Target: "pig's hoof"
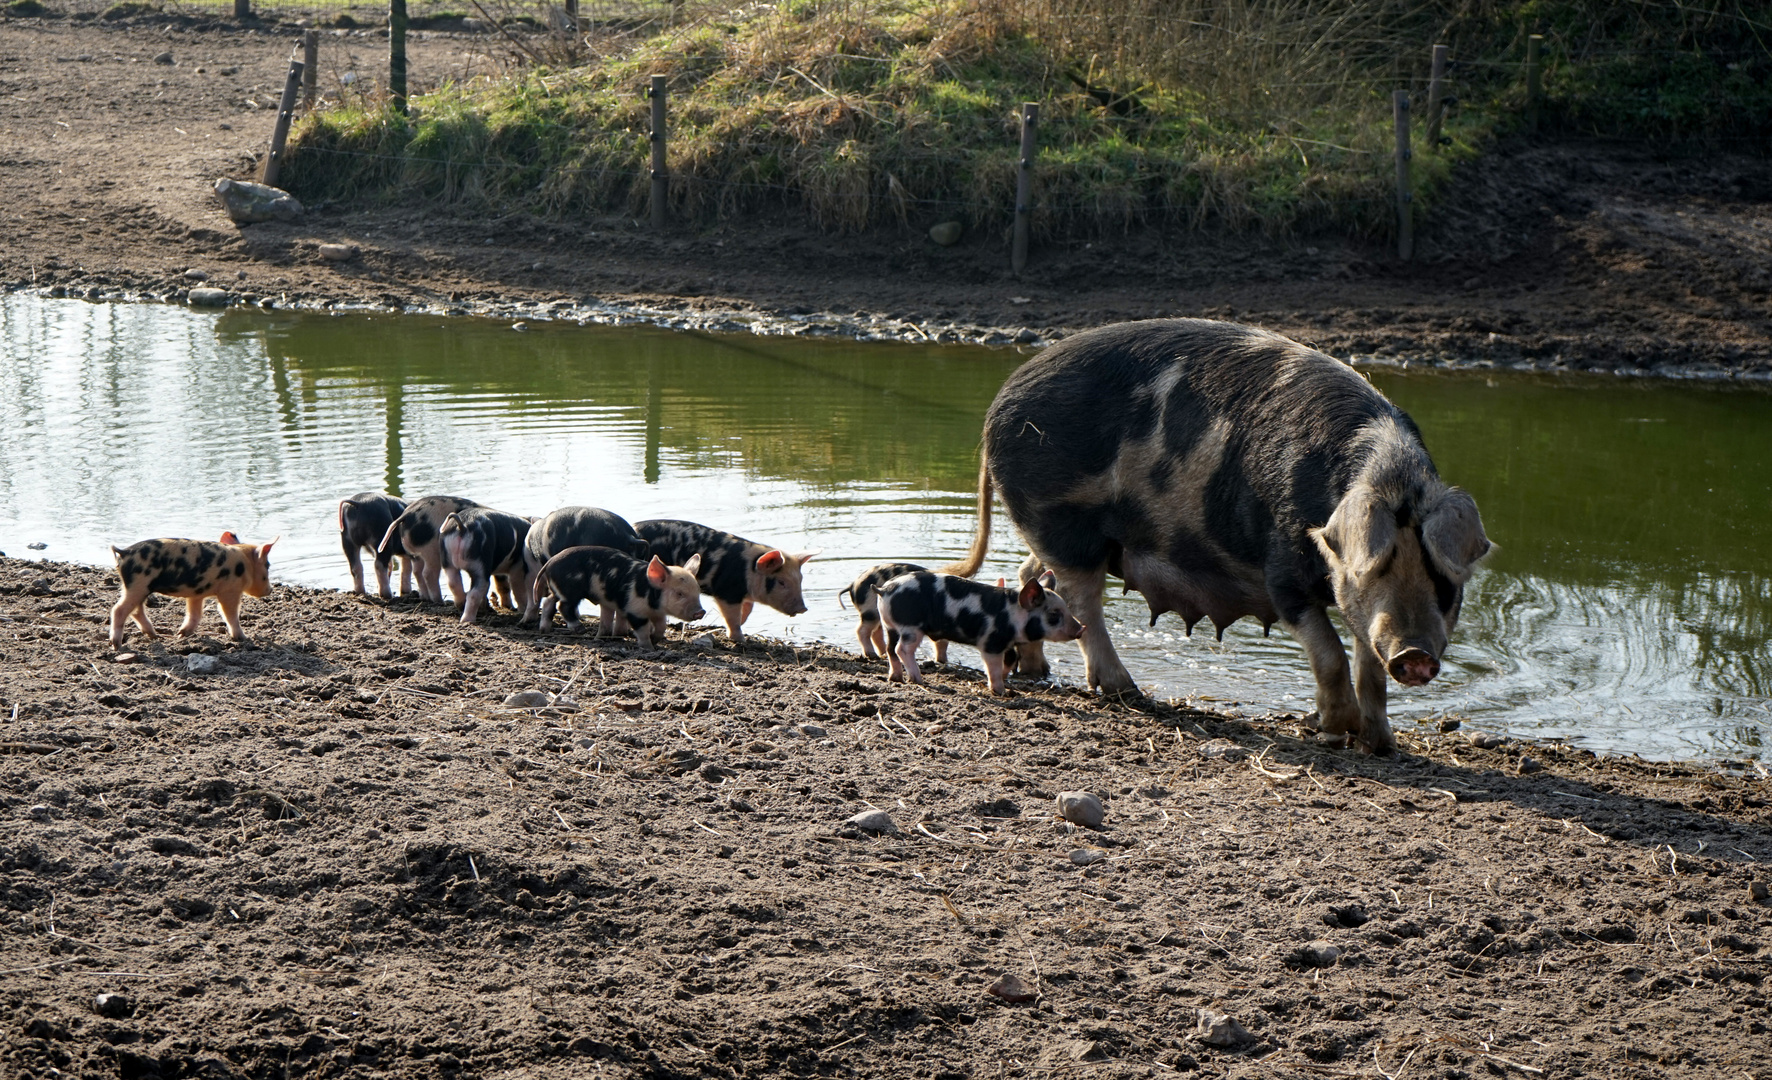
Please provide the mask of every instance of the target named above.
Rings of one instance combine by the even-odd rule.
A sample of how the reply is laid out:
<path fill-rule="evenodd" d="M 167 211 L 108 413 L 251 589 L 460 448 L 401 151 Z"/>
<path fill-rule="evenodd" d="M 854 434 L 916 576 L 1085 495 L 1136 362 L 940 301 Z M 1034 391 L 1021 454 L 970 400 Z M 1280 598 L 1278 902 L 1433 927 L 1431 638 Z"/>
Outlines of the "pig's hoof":
<path fill-rule="evenodd" d="M 906 681 L 906 676 L 901 673 L 893 673 L 888 675 L 888 682 L 902 682 Z"/>

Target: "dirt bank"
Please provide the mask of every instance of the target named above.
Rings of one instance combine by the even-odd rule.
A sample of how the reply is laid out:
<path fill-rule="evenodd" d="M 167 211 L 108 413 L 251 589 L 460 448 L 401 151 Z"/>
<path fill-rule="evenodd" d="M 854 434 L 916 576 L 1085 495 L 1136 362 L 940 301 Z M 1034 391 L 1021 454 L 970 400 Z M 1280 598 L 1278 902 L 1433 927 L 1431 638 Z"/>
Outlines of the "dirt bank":
<path fill-rule="evenodd" d="M 126 663 L 103 640 L 113 575 L 93 567 L 0 560 L 0 1069 L 17 1076 L 1161 1076 L 1707 1076 L 1768 1079 L 1766 986 L 1772 911 L 1751 893 L 1772 855 L 1767 779 L 1508 743 L 1482 750 L 1463 733 L 1407 732 L 1394 762 L 1319 749 L 1291 716 L 1241 722 L 1162 705 L 1122 708 L 1073 690 L 1028 686 L 1003 702 L 986 698 L 974 671 L 936 673 L 927 687 L 889 686 L 879 666 L 838 651 L 702 634 L 649 656 L 626 644 L 531 635 L 504 614 L 465 629 L 444 609 L 283 586 L 245 612 L 250 646 L 227 643 L 212 612 L 196 640 L 166 646 L 131 636 Z M 1056 793 L 1092 791 L 1106 804 L 1106 827 L 1085 830 L 1054 819 Z M 1229 1014 L 1246 1033 L 1219 1047 L 1196 1037 L 1198 1009 Z M 875 835 L 844 822 L 869 808 L 888 812 L 897 831 Z M 1032 1000 L 1009 1002 L 989 993 L 1005 973 L 1026 982 Z M 521 690 L 559 695 L 546 709 L 501 704 Z"/>
<path fill-rule="evenodd" d="M 859 237 L 822 235 L 791 214 L 678 227 L 662 238 L 629 218 L 558 222 L 424 206 L 323 206 L 298 224 L 233 225 L 209 190 L 218 175 L 244 175 L 267 138 L 295 27 L 271 22 L 253 29 L 158 16 L 113 22 L 10 18 L 0 53 L 0 190 L 6 191 L 0 281 L 81 295 L 179 297 L 193 268 L 246 302 L 362 304 L 533 315 L 547 308 L 567 317 L 606 317 L 613 306 L 693 325 L 982 341 L 1046 338 L 1102 322 L 1180 313 L 1235 318 L 1295 334 L 1341 356 L 1675 373 L 1772 376 L 1772 165 L 1766 158 L 1661 155 L 1632 145 L 1517 144 L 1468 169 L 1424 223 L 1416 263 L 1399 267 L 1383 247 L 1333 238 L 1205 238 L 1140 234 L 1041 246 L 1021 279 L 1008 274 L 1005 236 L 979 236 L 945 250 L 923 235 L 928 222 Z M 483 73 L 505 48 L 485 36 L 423 32 L 410 43 L 418 82 Z M 335 31 L 323 38 L 321 86 L 341 89 L 346 72 L 376 71 L 385 43 L 369 31 Z M 321 242 L 358 243 L 362 258 L 343 264 L 318 259 Z"/>

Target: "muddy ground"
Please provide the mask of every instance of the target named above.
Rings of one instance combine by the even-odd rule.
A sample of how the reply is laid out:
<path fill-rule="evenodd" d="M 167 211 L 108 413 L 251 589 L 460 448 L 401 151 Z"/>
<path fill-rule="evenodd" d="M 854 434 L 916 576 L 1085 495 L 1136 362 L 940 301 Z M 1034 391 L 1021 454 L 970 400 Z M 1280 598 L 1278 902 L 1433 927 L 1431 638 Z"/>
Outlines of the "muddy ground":
<path fill-rule="evenodd" d="M 520 632 L 507 612 L 464 628 L 445 607 L 285 586 L 246 608 L 247 646 L 229 643 L 213 610 L 192 641 L 104 640 L 114 575 L 92 567 L 0 560 L 0 1076 L 992 1077 L 1768 1077 L 1772 785 L 1761 771 L 1659 764 L 1433 730 L 1406 731 L 1393 761 L 1319 747 L 1296 716 L 1237 721 L 1154 702 L 1122 707 L 1075 690 L 1023 683 L 1006 701 L 988 698 L 977 671 L 954 667 L 919 688 L 887 684 L 882 665 L 836 649 L 727 638 L 702 626 L 648 656 L 629 643 Z M 1100 830 L 1055 818 L 1056 795 L 1093 792 L 1107 808 Z M 887 812 L 894 830 L 875 834 L 845 822 L 869 809 Z M 1201 1011 L 1234 1019 L 1217 1044 L 1201 1039 Z M 1005 974 L 1022 981 L 1028 1001 L 992 995 Z M 553 696 L 545 708 L 503 704 L 524 690 Z M 182 611 L 158 607 L 163 633 Z"/>
<path fill-rule="evenodd" d="M 296 25 L 153 14 L 134 19 L 9 18 L 0 23 L 0 282 L 82 295 L 182 297 L 194 268 L 244 302 L 363 304 L 513 314 L 547 307 L 572 317 L 631 307 L 664 321 L 716 327 L 984 341 L 1053 339 L 1078 328 L 1131 318 L 1184 314 L 1239 319 L 1297 335 L 1341 356 L 1772 377 L 1772 160 L 1559 138 L 1511 144 L 1466 170 L 1421 224 L 1416 261 L 1398 265 L 1386 245 L 1329 237 L 1118 235 L 1039 244 L 1023 277 L 1010 276 L 1005 235 L 981 229 L 950 250 L 930 242 L 925 221 L 855 237 L 819 234 L 790 211 L 676 226 L 662 237 L 627 216 L 559 222 L 429 205 L 320 206 L 299 224 L 233 225 L 210 190 L 219 175 L 247 176 L 267 144 Z M 409 43 L 414 86 L 491 71 L 513 48 L 495 36 L 423 31 Z M 371 30 L 324 30 L 319 86 L 337 96 L 383 68 L 386 42 Z M 317 250 L 325 242 L 357 243 L 363 256 L 349 263 L 324 263 Z"/>

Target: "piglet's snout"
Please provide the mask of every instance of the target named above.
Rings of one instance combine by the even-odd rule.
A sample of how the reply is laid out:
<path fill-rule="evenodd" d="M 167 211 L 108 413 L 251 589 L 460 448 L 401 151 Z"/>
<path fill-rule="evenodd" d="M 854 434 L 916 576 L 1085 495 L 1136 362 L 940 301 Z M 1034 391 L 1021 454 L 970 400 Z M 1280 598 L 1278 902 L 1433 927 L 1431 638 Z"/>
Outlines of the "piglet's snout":
<path fill-rule="evenodd" d="M 699 604 L 693 611 L 689 612 L 685 621 L 693 623 L 702 619 L 705 615 L 705 611 Z"/>
<path fill-rule="evenodd" d="M 1400 685 L 1419 686 L 1428 684 L 1440 672 L 1440 661 L 1424 649 L 1411 647 L 1394 654 L 1387 662 L 1386 666 L 1389 673 Z"/>

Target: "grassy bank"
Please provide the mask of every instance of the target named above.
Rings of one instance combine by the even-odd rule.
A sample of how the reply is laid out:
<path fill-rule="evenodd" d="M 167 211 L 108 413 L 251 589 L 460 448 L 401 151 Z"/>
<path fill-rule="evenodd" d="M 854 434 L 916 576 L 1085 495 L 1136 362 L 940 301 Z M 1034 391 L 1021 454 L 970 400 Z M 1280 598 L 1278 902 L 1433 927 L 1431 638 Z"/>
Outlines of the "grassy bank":
<path fill-rule="evenodd" d="M 798 208 L 829 231 L 957 219 L 977 228 L 1000 229 L 1012 215 L 1020 101 L 1042 103 L 1035 225 L 1044 234 L 1088 235 L 1142 228 L 1304 230 L 1327 227 L 1381 236 L 1392 227 L 1391 90 L 1409 88 L 1423 104 L 1430 44 L 1449 43 L 1458 62 L 1443 146 L 1426 147 L 1422 122 L 1415 126 L 1417 199 L 1429 204 L 1452 167 L 1519 122 L 1526 34 L 1547 34 L 1545 127 L 1670 139 L 1735 139 L 1772 133 L 1767 28 L 1739 1 L 1700 14 L 1662 3 L 1532 2 L 1232 0 L 1212 4 L 1190 0 L 902 0 L 883 2 L 793 2 L 699 9 L 594 24 L 579 43 L 534 36 L 509 43 L 522 62 L 513 73 L 414 96 L 409 119 L 366 92 L 302 120 L 283 180 L 305 199 L 420 199 L 528 209 L 551 215 L 644 208 L 649 190 L 647 77 L 669 77 L 671 197 L 676 213 L 705 220 L 770 204 Z"/>

